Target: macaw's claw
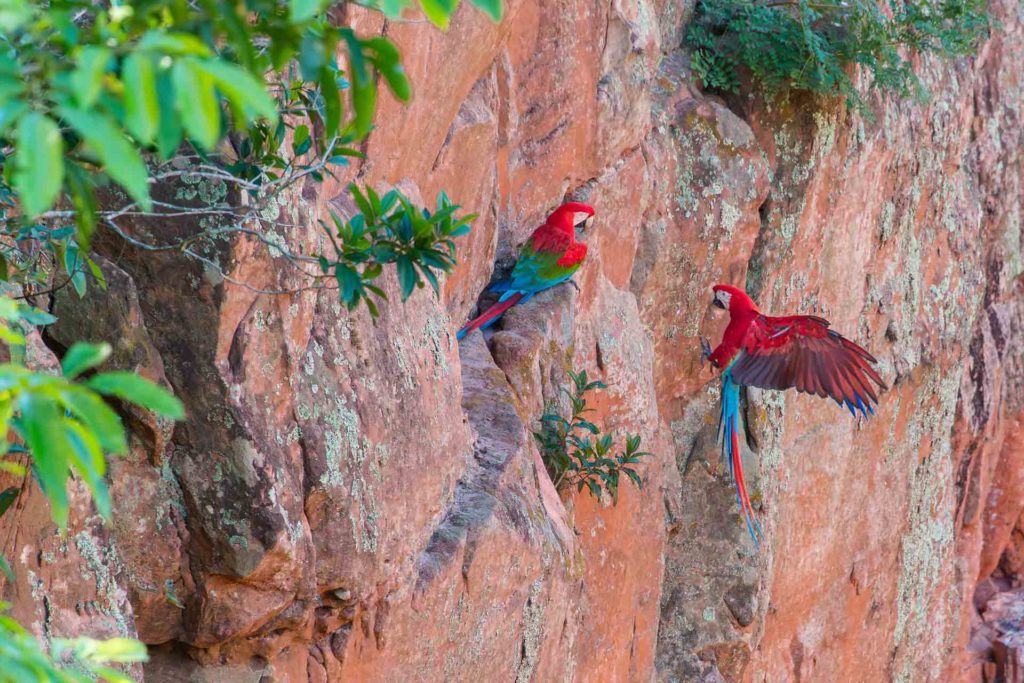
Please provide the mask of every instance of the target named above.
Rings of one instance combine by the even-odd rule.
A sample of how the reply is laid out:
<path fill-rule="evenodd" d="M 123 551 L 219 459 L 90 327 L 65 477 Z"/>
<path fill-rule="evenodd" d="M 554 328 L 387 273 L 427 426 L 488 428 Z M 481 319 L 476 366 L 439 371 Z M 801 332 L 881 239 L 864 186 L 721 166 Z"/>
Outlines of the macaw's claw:
<path fill-rule="evenodd" d="M 712 350 L 709 342 L 705 337 L 700 337 L 701 349 L 701 366 L 703 369 L 705 358 L 710 359 L 712 354 Z"/>

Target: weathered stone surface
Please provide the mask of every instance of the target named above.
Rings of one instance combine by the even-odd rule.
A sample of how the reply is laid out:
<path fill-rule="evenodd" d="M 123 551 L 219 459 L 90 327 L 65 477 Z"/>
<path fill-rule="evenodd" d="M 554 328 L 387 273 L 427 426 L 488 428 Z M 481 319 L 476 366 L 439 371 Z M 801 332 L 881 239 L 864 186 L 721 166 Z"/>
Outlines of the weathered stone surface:
<path fill-rule="evenodd" d="M 287 225 L 269 238 L 306 254 L 318 246 L 317 216 L 353 210 L 343 185 L 356 178 L 380 188 L 396 186 L 429 206 L 442 190 L 478 217 L 438 298 L 423 290 L 401 305 L 393 273 L 381 280 L 390 297 L 377 319 L 343 310 L 330 290 L 277 294 L 303 282 L 274 249 L 244 238 L 207 253 L 231 279 L 174 253 L 143 254 L 106 236 L 98 239 L 112 291 L 78 301 L 61 292 L 52 305 L 62 320 L 46 336 L 58 351 L 80 337 L 113 342 L 112 366 L 135 369 L 170 386 L 189 408 L 188 421 L 172 428 L 131 412 L 132 453 L 111 466 L 116 524 L 104 529 L 81 503 L 67 541 L 53 536 L 39 492 L 28 483 L 15 511 L 0 519 L 0 537 L 19 574 L 3 595 L 39 633 L 137 634 L 156 648 L 145 673 L 150 680 L 885 681 L 979 681 L 1012 675 L 1019 640 L 1004 623 L 1024 579 L 1024 260 L 1021 254 L 1024 19 L 1015 0 L 993 0 L 1000 28 L 973 59 L 920 61 L 929 102 L 873 101 L 876 120 L 804 97 L 770 106 L 757 96 L 723 99 L 702 94 L 679 45 L 693 2 L 515 0 L 498 26 L 466 4 L 446 34 L 348 6 L 347 21 L 364 33 L 385 32 L 402 47 L 416 94 L 408 108 L 385 97 L 367 155 L 339 181 L 306 185 L 271 208 Z M 752 498 L 767 539 L 757 553 L 746 534 L 716 445 L 717 378 L 699 363 L 699 336 L 717 340 L 727 320 L 709 305 L 708 288 L 717 281 L 745 285 L 766 313 L 815 313 L 872 350 L 889 385 L 875 419 L 861 423 L 817 398 L 752 390 L 747 398 L 752 437 L 743 449 Z M 531 436 L 543 411 L 560 401 L 570 368 L 607 381 L 592 418 L 608 430 L 642 435 L 644 488 L 623 487 L 617 501 L 555 491 Z M 494 329 L 454 341 L 458 324 L 490 299 L 480 291 L 510 270 L 519 247 L 550 210 L 566 198 L 590 202 L 597 209 L 587 260 L 575 279 L 512 309 Z M 139 234 L 186 235 L 199 226 L 170 222 L 138 225 Z M 205 185 L 185 193 L 184 202 L 218 195 Z"/>

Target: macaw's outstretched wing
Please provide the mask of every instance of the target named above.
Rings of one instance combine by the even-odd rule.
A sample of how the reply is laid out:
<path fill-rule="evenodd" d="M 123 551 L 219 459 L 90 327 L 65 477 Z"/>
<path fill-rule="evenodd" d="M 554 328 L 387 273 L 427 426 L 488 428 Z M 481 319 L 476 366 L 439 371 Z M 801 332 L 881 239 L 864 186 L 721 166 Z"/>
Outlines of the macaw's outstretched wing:
<path fill-rule="evenodd" d="M 828 321 L 814 316 L 799 316 L 777 317 L 761 316 L 754 323 L 739 357 L 730 370 L 738 384 L 776 390 L 795 388 L 801 392 L 832 398 L 840 405 L 845 405 L 855 416 L 858 409 L 865 416 L 874 413 L 872 405 L 879 403 L 875 385 L 883 391 L 886 387 L 873 365 L 877 360 L 863 348 L 830 329 Z"/>

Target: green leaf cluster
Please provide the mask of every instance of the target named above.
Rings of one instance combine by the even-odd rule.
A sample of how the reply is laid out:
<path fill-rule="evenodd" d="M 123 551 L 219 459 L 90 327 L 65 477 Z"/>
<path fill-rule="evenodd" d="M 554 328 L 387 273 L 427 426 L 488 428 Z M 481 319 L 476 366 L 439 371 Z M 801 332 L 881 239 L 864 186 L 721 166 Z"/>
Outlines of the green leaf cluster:
<path fill-rule="evenodd" d="M 418 4 L 426 17 L 438 28 L 447 29 L 451 19 L 460 4 L 460 0 L 418 0 L 418 3 L 413 0 L 362 0 L 359 4 L 369 8 L 377 10 L 392 18 L 400 18 L 405 10 Z M 501 0 L 469 0 L 475 7 L 484 12 L 495 22 L 500 21 L 502 14 L 502 7 Z"/>
<path fill-rule="evenodd" d="M 632 466 L 640 463 L 640 458 L 651 454 L 640 450 L 641 439 L 639 435 L 625 435 L 625 449 L 614 453 L 612 434 L 602 434 L 600 429 L 584 416 L 594 410 L 587 406 L 586 394 L 595 390 L 603 390 L 607 388 L 603 382 L 590 380 L 585 370 L 578 372 L 569 371 L 573 391 L 562 389 L 569 400 L 571 408 L 569 418 L 550 410 L 541 417 L 541 429 L 533 433 L 549 475 L 557 488 L 574 488 L 579 492 L 586 488 L 592 496 L 600 498 L 603 490 L 617 502 L 620 480 L 624 475 L 642 490 L 644 481 Z"/>
<path fill-rule="evenodd" d="M 151 188 L 199 161 L 204 173 L 246 189 L 250 216 L 261 216 L 260 206 L 274 199 L 284 188 L 307 175 L 319 182 L 362 152 L 355 147 L 372 129 L 382 82 L 400 102 L 411 99 L 411 88 L 397 47 L 385 36 L 360 37 L 349 27 L 337 26 L 326 16 L 331 3 L 324 0 L 249 0 L 245 3 L 162 0 L 110 5 L 79 0 L 40 1 L 12 0 L 0 14 L 0 148 L 0 225 L 0 280 L 45 290 L 71 286 L 82 296 L 90 276 L 104 288 L 103 274 L 89 255 L 90 240 L 103 220 L 116 230 L 111 215 L 203 213 L 204 208 L 152 200 Z M 426 281 L 436 288 L 436 271 L 451 269 L 455 246 L 443 240 L 463 228 L 432 227 L 437 239 L 425 244 L 421 220 L 403 199 L 415 236 L 412 246 L 404 233 L 410 222 L 396 222 L 395 257 L 356 261 L 331 258 L 345 302 L 368 301 L 365 287 L 352 287 L 352 270 L 372 275 L 381 263 L 395 263 L 406 295 Z M 459 0 L 420 0 L 419 5 L 435 25 L 446 26 Z M 395 17 L 414 4 L 411 0 L 385 0 L 365 5 Z M 496 20 L 501 14 L 500 0 L 472 0 Z M 235 212 L 239 227 L 248 220 L 239 207 L 211 207 L 221 218 Z M 370 234 L 378 227 L 375 216 L 365 223 Z M 117 185 L 128 195 L 124 203 L 111 187 Z M 436 224 L 445 219 L 435 213 L 426 217 Z M 340 249 L 358 257 L 361 247 Z M 122 208 L 108 209 L 112 200 Z"/>
<path fill-rule="evenodd" d="M 51 514 L 59 526 L 66 527 L 69 509 L 66 484 L 72 470 L 88 485 L 98 510 L 105 519 L 110 520 L 111 508 L 105 479 L 107 454 L 125 455 L 128 447 L 120 417 L 102 398 L 116 398 L 173 419 L 180 419 L 185 415 L 181 402 L 161 387 L 132 373 L 115 371 L 95 373 L 85 379 L 82 373 L 93 372 L 112 352 L 108 344 L 75 343 L 64 356 L 59 376 L 31 370 L 18 360 L 24 355 L 17 350 L 25 342 L 19 328 L 26 324 L 49 324 L 55 320 L 52 316 L 0 295 L 0 337 L 11 349 L 12 362 L 0 364 L 0 433 L 18 437 L 14 443 L 7 437 L 0 444 L 0 469 L 17 473 L 25 471 L 17 460 L 26 453 L 31 457 L 31 469 L 51 505 Z"/>
<path fill-rule="evenodd" d="M 860 65 L 871 75 L 871 87 L 900 96 L 923 95 L 924 91 L 909 62 L 911 52 L 947 55 L 970 55 L 991 29 L 986 0 L 886 0 L 881 5 L 875 0 L 816 1 L 812 0 L 698 0 L 693 18 L 686 32 L 686 45 L 691 49 L 693 69 L 706 88 L 738 94 L 743 74 L 748 73 L 772 95 L 798 90 L 845 99 L 848 104 L 870 114 L 851 77 L 851 66 Z"/>
<path fill-rule="evenodd" d="M 106 290 L 106 280 L 97 263 L 81 248 L 77 239 L 75 226 L 49 227 L 36 223 L 23 223 L 6 231 L 0 229 L 0 235 L 8 239 L 0 240 L 0 281 L 21 286 L 26 293 L 39 289 L 61 288 L 70 285 L 81 297 L 85 294 L 90 280 L 94 281 L 101 289 Z M 0 186 L 0 225 L 14 205 L 9 191 Z"/>
<path fill-rule="evenodd" d="M 396 48 L 385 37 L 359 38 L 351 29 L 332 26 L 321 14 L 325 3 L 292 3 L 287 7 L 276 0 L 188 3 L 166 0 L 110 5 L 82 0 L 35 2 L 12 0 L 13 11 L 0 15 L 0 141 L 14 152 L 3 160 L 4 179 L 13 189 L 27 218 L 48 212 L 63 195 L 75 208 L 82 247 L 87 245 L 95 226 L 96 186 L 112 180 L 145 212 L 153 209 L 147 158 L 173 158 L 185 142 L 201 155 L 213 153 L 229 133 L 239 148 L 248 139 L 248 153 L 240 155 L 251 162 L 275 153 L 283 142 L 280 126 L 306 125 L 307 138 L 321 150 L 340 141 L 359 139 L 369 132 L 376 107 L 378 75 L 399 99 L 408 100 L 411 91 Z M 311 91 L 303 100 L 302 123 L 282 123 L 282 114 L 297 114 L 267 88 L 266 74 L 281 74 L 298 64 L 298 75 L 282 87 L 283 92 Z M 342 83 L 334 52 L 340 43 L 347 51 L 350 70 Z M 348 92 L 348 103 L 342 103 L 341 89 Z"/>
<path fill-rule="evenodd" d="M 29 681 L 52 683 L 87 683 L 97 680 L 103 680 L 112 683 L 128 683 L 133 679 L 108 665 L 113 664 L 128 664 L 147 661 L 146 647 L 140 642 L 132 639 L 118 638 L 101 641 L 88 638 L 64 639 L 55 638 L 49 641 L 50 653 L 43 651 L 34 637 L 15 621 L 2 613 L 10 606 L 6 603 L 0 603 L 0 683 L 25 683 Z"/>
<path fill-rule="evenodd" d="M 184 418 L 183 404 L 163 388 L 133 373 L 120 371 L 95 372 L 112 352 L 108 344 L 74 343 L 63 357 L 60 374 L 48 374 L 29 369 L 23 362 L 26 326 L 51 324 L 54 316 L 0 295 L 0 340 L 7 346 L 11 361 L 0 365 L 0 432 L 6 436 L 0 443 L 0 470 L 19 475 L 26 475 L 25 460 L 50 503 L 52 519 L 64 530 L 68 522 L 69 504 L 66 486 L 73 472 L 87 485 L 99 513 L 109 522 L 112 513 L 106 480 L 107 454 L 127 454 L 128 447 L 119 415 L 103 398 L 116 398 L 172 419 Z M 30 681 L 80 682 L 99 679 L 120 683 L 132 680 L 107 664 L 146 661 L 145 645 L 135 640 L 119 638 L 103 641 L 81 638 L 71 640 L 51 639 L 49 655 L 43 651 L 33 637 L 13 620 L 1 613 L 9 606 L 0 603 L 0 683 Z M 0 492 L 0 517 L 16 500 L 21 488 L 12 486 Z M 0 557 L 0 569 L 13 580 L 12 571 L 5 558 Z"/>
<path fill-rule="evenodd" d="M 443 191 L 437 199 L 435 210 L 419 209 L 394 188 L 381 197 L 368 185 L 363 192 L 354 184 L 349 188 L 360 212 L 346 222 L 332 210 L 332 225 L 321 222 L 335 251 L 333 260 L 321 255 L 319 259 L 322 273 L 335 277 L 342 302 L 351 310 L 364 300 L 372 315 L 376 316 L 378 311 L 371 294 L 380 299 L 387 299 L 385 292 L 372 282 L 382 274 L 384 265 L 394 263 L 396 267 L 403 301 L 417 288 L 422 288 L 426 282 L 439 295 L 438 272 L 450 272 L 455 266 L 455 238 L 469 232 L 474 215 L 458 217 L 454 214 L 460 207 L 451 203 Z"/>

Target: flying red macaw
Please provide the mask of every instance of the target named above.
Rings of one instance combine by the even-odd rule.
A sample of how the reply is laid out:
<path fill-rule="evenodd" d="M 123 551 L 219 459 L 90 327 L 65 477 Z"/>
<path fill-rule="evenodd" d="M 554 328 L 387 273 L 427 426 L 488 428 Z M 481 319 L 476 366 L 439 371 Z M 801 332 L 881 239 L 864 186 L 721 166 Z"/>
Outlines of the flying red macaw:
<path fill-rule="evenodd" d="M 719 432 L 723 442 L 722 457 L 728 460 L 730 473 L 749 532 L 757 545 L 761 530 L 754 517 L 744 481 L 739 445 L 739 395 L 741 386 L 781 390 L 795 387 L 797 391 L 834 399 L 840 406 L 845 405 L 856 418 L 858 409 L 864 417 L 875 414 L 871 403 L 878 404 L 878 397 L 872 382 L 884 391 L 887 387 L 871 364 L 878 362 L 869 352 L 829 328 L 830 322 L 819 317 L 806 315 L 775 317 L 762 314 L 747 294 L 737 287 L 719 284 L 714 286 L 714 305 L 729 311 L 730 319 L 721 343 L 712 351 L 707 341 L 702 338 L 702 358 L 707 357 L 715 367 L 722 368 L 722 408 Z"/>
<path fill-rule="evenodd" d="M 535 230 L 520 250 L 517 261 L 508 280 L 493 285 L 489 291 L 504 291 L 499 301 L 481 315 L 467 323 L 456 335 L 461 340 L 471 329 L 483 329 L 494 323 L 513 305 L 529 300 L 534 294 L 569 280 L 579 268 L 587 252 L 587 245 L 575 240 L 576 228 L 585 229 L 593 219 L 594 209 L 588 205 L 576 202 L 569 202 L 561 205 L 549 216 L 544 224 Z"/>

